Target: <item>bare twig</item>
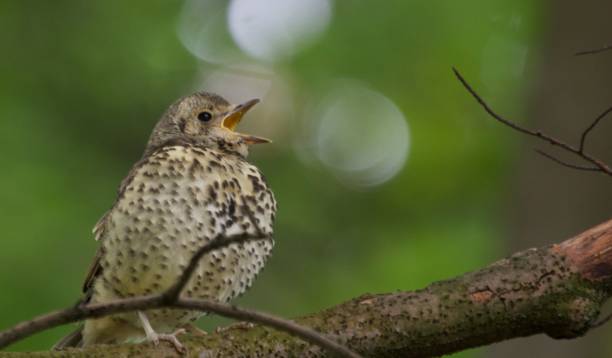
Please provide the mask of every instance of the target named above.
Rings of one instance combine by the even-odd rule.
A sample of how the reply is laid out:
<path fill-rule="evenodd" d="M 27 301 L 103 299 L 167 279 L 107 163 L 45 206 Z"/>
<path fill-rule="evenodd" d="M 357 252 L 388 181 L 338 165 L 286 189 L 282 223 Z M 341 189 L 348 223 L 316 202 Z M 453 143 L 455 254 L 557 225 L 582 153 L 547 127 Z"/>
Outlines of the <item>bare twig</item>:
<path fill-rule="evenodd" d="M 327 349 L 331 352 L 344 357 L 360 357 L 341 345 L 327 338 L 321 334 L 309 328 L 300 326 L 291 321 L 268 314 L 208 300 L 199 300 L 180 298 L 171 303 L 166 302 L 162 294 L 123 299 L 101 304 L 91 304 L 80 306 L 75 306 L 62 310 L 43 315 L 17 325 L 8 330 L 0 332 L 0 349 L 38 332 L 64 324 L 76 322 L 86 319 L 97 318 L 119 313 L 166 307 L 190 309 L 214 313 L 225 317 L 257 323 L 275 328 Z"/>
<path fill-rule="evenodd" d="M 210 241 L 204 246 L 199 249 L 192 257 L 189 263 L 175 284 L 164 293 L 165 299 L 169 302 L 175 302 L 193 274 L 203 256 L 213 251 L 230 245 L 235 243 L 238 244 L 259 239 L 264 240 L 268 240 L 270 235 L 266 235 L 257 224 L 257 220 L 251 210 L 246 205 L 242 205 L 242 209 L 253 226 L 255 230 L 256 237 L 247 233 L 231 237 L 227 237 L 223 235 L 219 235 Z"/>
<path fill-rule="evenodd" d="M 600 171 L 600 169 L 596 167 L 590 166 L 582 166 L 570 163 L 568 163 L 549 154 L 541 150 L 537 149 L 535 151 L 539 154 L 563 166 L 578 170 L 591 171 Z"/>
<path fill-rule="evenodd" d="M 601 47 L 602 48 L 586 50 L 578 52 L 575 53 L 576 56 L 587 55 L 592 54 L 596 54 L 610 50 L 612 50 L 612 45 L 605 45 Z"/>
<path fill-rule="evenodd" d="M 248 234 L 242 234 L 231 237 L 218 236 L 202 247 L 192 256 L 188 265 L 178 279 L 176 283 L 163 293 L 165 300 L 169 303 L 176 301 L 179 297 L 180 294 L 189 281 L 198 265 L 201 258 L 208 253 L 235 243 L 243 243 L 247 241 L 251 241 L 257 239 Z"/>
<path fill-rule="evenodd" d="M 456 68 L 453 68 L 453 72 L 464 87 L 484 109 L 491 117 L 503 124 L 521 133 L 538 138 L 575 155 L 587 162 L 593 164 L 594 168 L 592 171 L 597 171 L 612 176 L 612 168 L 601 160 L 594 157 L 584 151 L 584 146 L 589 133 L 606 115 L 612 111 L 612 108 L 605 111 L 595 119 L 587 129 L 582 133 L 579 147 L 575 147 L 565 142 L 543 132 L 538 130 L 531 130 L 503 117 L 494 111 L 488 104 L 468 83 Z M 571 168 L 585 170 L 592 170 L 587 167 L 583 167 L 563 162 L 555 158 L 556 162 Z M 544 155 L 550 159 L 554 159 L 549 155 Z"/>
<path fill-rule="evenodd" d="M 0 349 L 38 332 L 61 325 L 92 318 L 97 318 L 119 313 L 167 307 L 189 309 L 214 313 L 222 316 L 269 326 L 285 332 L 326 349 L 339 356 L 357 358 L 361 357 L 342 345 L 309 328 L 301 326 L 293 322 L 274 315 L 246 309 L 210 300 L 197 300 L 179 297 L 181 292 L 188 282 L 202 257 L 209 252 L 234 244 L 242 243 L 253 240 L 268 239 L 267 236 L 255 237 L 245 234 L 227 237 L 217 237 L 198 250 L 174 285 L 164 292 L 154 295 L 122 299 L 106 303 L 79 305 L 40 316 L 18 324 L 7 330 L 0 332 Z M 255 225 L 259 233 L 263 232 Z"/>
<path fill-rule="evenodd" d="M 603 112 L 597 117 L 595 119 L 583 132 L 581 138 L 579 147 L 579 151 L 583 154 L 585 144 L 586 144 L 587 137 L 591 130 L 605 117 L 611 112 L 612 112 L 612 107 L 610 107 Z"/>

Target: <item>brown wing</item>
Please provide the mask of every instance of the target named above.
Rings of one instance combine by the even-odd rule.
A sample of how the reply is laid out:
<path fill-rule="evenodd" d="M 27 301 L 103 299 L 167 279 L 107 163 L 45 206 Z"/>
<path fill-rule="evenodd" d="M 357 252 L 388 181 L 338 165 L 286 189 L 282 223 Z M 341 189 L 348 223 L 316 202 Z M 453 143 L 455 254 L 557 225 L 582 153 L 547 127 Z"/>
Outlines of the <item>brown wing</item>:
<path fill-rule="evenodd" d="M 144 155 L 131 169 L 127 176 L 122 181 L 119 187 L 117 197 L 110 210 L 107 211 L 94 226 L 93 233 L 96 241 L 103 239 L 107 219 L 119 200 L 123 197 L 126 188 L 134 178 L 138 169 L 148 162 L 148 160 L 160 151 L 163 151 L 165 148 L 180 144 L 189 144 L 182 140 L 172 140 L 164 143 L 157 147 L 147 150 Z M 95 256 L 86 276 L 82 289 L 85 294 L 83 301 L 88 302 L 92 292 L 93 285 L 96 279 L 102 272 L 101 260 L 104 254 L 101 246 L 97 251 Z"/>
<path fill-rule="evenodd" d="M 82 292 L 85 293 L 86 298 L 85 301 L 87 302 L 89 299 L 91 289 L 92 289 L 95 278 L 102 272 L 102 267 L 100 263 L 102 255 L 103 255 L 102 248 L 98 248 L 97 252 L 89 269 L 86 277 L 82 287 Z"/>
<path fill-rule="evenodd" d="M 134 178 L 136 170 L 144 164 L 148 158 L 143 158 L 133 166 L 127 177 L 123 179 L 119 187 L 117 198 L 110 210 L 105 213 L 96 224 L 93 229 L 94 238 L 97 242 L 102 239 L 105 231 L 106 222 L 110 213 L 123 195 L 126 187 Z M 90 266 L 81 290 L 85 295 L 83 301 L 88 302 L 90 298 L 95 280 L 102 272 L 101 260 L 104 254 L 102 247 L 99 247 Z"/>
<path fill-rule="evenodd" d="M 103 255 L 103 251 L 101 245 L 97 251 L 91 264 L 82 287 L 82 291 L 85 295 L 84 301 L 88 302 L 91 295 L 91 291 L 96 277 L 102 272 L 101 259 Z M 106 219 L 110 210 L 106 213 L 105 213 L 95 226 L 93 230 L 94 236 L 97 241 L 101 239 L 103 235 L 105 224 Z"/>

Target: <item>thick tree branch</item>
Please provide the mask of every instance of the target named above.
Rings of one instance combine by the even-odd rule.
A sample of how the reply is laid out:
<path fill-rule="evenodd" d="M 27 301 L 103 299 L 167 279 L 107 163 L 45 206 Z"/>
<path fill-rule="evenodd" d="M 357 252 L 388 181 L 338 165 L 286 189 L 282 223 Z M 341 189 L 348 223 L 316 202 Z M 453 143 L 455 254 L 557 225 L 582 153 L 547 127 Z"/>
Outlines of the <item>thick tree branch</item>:
<path fill-rule="evenodd" d="M 596 326 L 601 307 L 612 293 L 612 219 L 558 245 L 520 252 L 481 269 L 450 280 L 437 282 L 421 290 L 361 296 L 329 309 L 294 320 L 297 324 L 312 328 L 369 357 L 431 357 L 514 338 L 544 333 L 554 338 L 573 338 L 581 336 Z M 326 357 L 326 351 L 283 333 L 260 325 L 247 329 L 236 327 L 217 333 L 204 336 L 194 334 L 183 340 L 193 357 L 260 357 L 264 356 L 287 357 Z M 85 349 L 73 349 L 62 352 L 41 352 L 34 355 L 39 357 L 62 356 L 84 357 L 89 356 L 110 357 L 137 354 L 153 357 L 171 356 L 177 354 L 170 348 L 142 344 L 137 345 L 97 346 Z M 23 357 L 25 353 L 6 353 L 6 357 Z"/>

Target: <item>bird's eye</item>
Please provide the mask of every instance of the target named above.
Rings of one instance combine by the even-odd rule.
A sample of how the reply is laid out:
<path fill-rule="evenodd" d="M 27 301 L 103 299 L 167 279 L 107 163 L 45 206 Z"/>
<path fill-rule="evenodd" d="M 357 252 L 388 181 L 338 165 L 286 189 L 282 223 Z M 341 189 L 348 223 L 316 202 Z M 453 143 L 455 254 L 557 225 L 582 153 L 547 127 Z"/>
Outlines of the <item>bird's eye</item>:
<path fill-rule="evenodd" d="M 197 117 L 198 117 L 199 120 L 203 122 L 207 122 L 211 120 L 212 119 L 212 115 L 211 113 L 207 111 L 202 111 L 204 112 L 200 112 Z"/>

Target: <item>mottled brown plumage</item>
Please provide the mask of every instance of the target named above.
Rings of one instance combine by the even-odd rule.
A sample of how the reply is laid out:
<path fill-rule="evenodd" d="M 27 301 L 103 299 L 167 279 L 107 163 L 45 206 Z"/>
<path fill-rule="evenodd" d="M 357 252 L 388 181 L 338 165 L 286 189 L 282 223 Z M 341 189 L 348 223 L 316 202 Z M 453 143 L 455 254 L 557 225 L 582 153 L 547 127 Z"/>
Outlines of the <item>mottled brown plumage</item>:
<path fill-rule="evenodd" d="M 159 293 L 173 284 L 197 249 L 216 237 L 247 234 L 263 238 L 243 244 L 234 244 L 205 256 L 183 292 L 186 297 L 211 299 L 226 302 L 241 294 L 250 286 L 271 252 L 276 203 L 273 195 L 260 171 L 246 161 L 250 144 L 269 142 L 262 138 L 233 132 L 244 113 L 258 101 L 233 106 L 220 96 L 202 92 L 181 99 L 170 106 L 155 127 L 142 158 L 121 183 L 116 202 L 94 227 L 95 238 L 100 241 L 100 246 L 83 288 L 86 302 L 99 303 L 124 298 Z M 198 318 L 203 313 L 173 309 L 161 309 L 152 311 L 128 313 L 87 321 L 80 332 L 59 343 L 57 347 L 90 345 L 100 343 L 118 343 L 145 337 L 155 342 L 160 339 L 167 339 L 181 347 L 172 332 L 182 325 Z"/>

